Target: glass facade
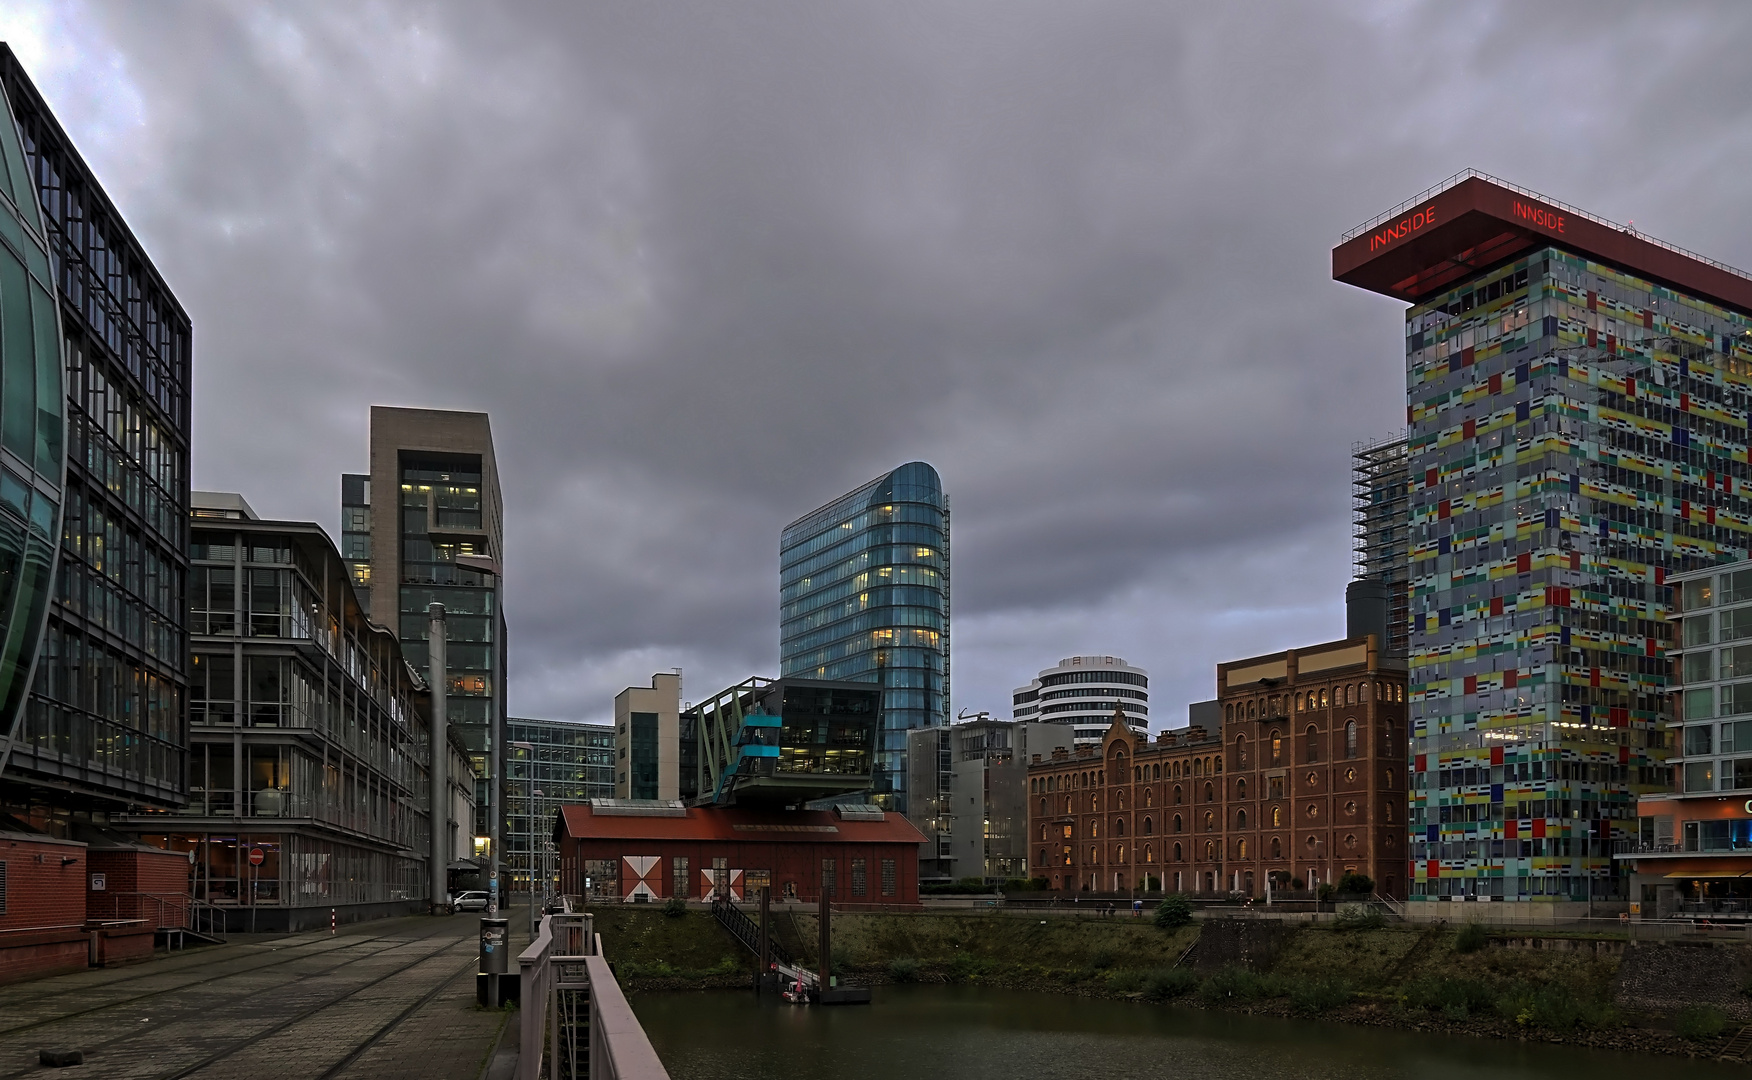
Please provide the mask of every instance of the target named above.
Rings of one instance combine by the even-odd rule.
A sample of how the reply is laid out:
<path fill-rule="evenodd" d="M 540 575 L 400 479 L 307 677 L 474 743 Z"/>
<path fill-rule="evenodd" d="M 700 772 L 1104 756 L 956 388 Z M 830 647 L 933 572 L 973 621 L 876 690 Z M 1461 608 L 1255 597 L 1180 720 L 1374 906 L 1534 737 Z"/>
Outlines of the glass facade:
<path fill-rule="evenodd" d="M 11 54 L 0 46 L 0 71 L 12 115 L 0 137 L 0 433 L 0 618 L 0 672 L 7 708 L 15 708 L 30 654 L 24 641 L 42 625 L 42 644 L 16 747 L 7 768 L 13 811 L 52 831 L 64 831 L 70 811 L 181 803 L 186 781 L 184 589 L 188 477 L 190 322 Z M 52 563 L 41 539 L 59 536 L 61 550 L 46 618 L 42 622 L 40 591 Z"/>
<path fill-rule="evenodd" d="M 500 625 L 494 576 L 455 563 L 458 556 L 487 556 L 489 544 L 483 526 L 482 455 L 421 453 L 403 450 L 399 455 L 398 535 L 400 575 L 400 639 L 409 663 L 428 675 L 429 604 L 437 601 L 446 607 L 447 713 L 473 754 L 477 777 L 477 808 L 490 804 L 489 731 L 499 695 Z M 484 822 L 479 822 L 478 833 L 485 836 Z"/>
<path fill-rule="evenodd" d="M 427 895 L 429 727 L 423 701 L 392 633 L 367 621 L 350 584 L 349 570 L 323 531 L 313 524 L 258 521 L 201 507 L 191 532 L 189 590 L 191 644 L 189 796 L 176 812 L 112 817 L 157 846 L 194 851 L 191 885 L 196 898 L 248 907 L 417 902 Z M 263 847 L 267 861 L 254 872 L 238 859 L 239 845 Z M 262 926 L 290 926 L 282 914 Z"/>
<path fill-rule="evenodd" d="M 0 186 L 0 731 L 8 738 L 0 753 L 8 749 L 23 716 L 23 703 L 41 639 L 56 551 L 55 536 L 62 495 L 66 407 L 62 386 L 62 337 L 42 213 L 12 111 L 0 94 Z"/>
<path fill-rule="evenodd" d="M 1569 900 L 1623 896 L 1608 852 L 1635 827 L 1635 797 L 1667 786 L 1668 658 L 1672 593 L 1667 574 L 1744 557 L 1752 530 L 1747 422 L 1752 386 L 1752 319 L 1561 249 L 1547 247 L 1469 280 L 1407 311 L 1410 636 L 1413 897 Z"/>
<path fill-rule="evenodd" d="M 614 798 L 614 731 L 613 726 L 516 718 L 507 718 L 507 822 L 504 837 L 504 869 L 513 890 L 527 890 L 532 850 L 539 856 L 547 851 L 555 816 L 563 805 L 583 803 L 594 798 Z M 534 750 L 517 747 L 516 743 L 528 743 Z"/>
<path fill-rule="evenodd" d="M 1729 566 L 1676 577 L 1673 584 L 1677 609 L 1682 616 L 1676 637 L 1674 669 L 1680 686 L 1672 762 L 1676 790 L 1684 794 L 1752 790 L 1752 568 Z M 1707 823 L 1711 829 L 1724 830 L 1732 823 L 1743 835 L 1746 821 Z"/>
<path fill-rule="evenodd" d="M 341 555 L 348 568 L 352 582 L 366 614 L 370 615 L 371 547 L 370 476 L 356 474 L 342 474 L 341 526 Z"/>
<path fill-rule="evenodd" d="M 949 723 L 949 504 L 936 471 L 924 462 L 911 462 L 808 514 L 783 530 L 780 546 L 780 676 L 820 680 L 875 682 L 883 687 L 881 726 L 872 779 L 872 800 L 888 809 L 905 812 L 907 731 Z"/>

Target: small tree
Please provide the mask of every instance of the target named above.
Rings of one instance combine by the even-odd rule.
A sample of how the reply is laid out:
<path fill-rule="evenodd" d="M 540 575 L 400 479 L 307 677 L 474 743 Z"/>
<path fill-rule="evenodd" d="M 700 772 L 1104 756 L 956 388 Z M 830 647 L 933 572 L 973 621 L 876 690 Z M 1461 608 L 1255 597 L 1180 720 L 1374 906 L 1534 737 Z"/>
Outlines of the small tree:
<path fill-rule="evenodd" d="M 1166 930 L 1173 930 L 1189 924 L 1193 921 L 1193 908 L 1189 898 L 1183 894 L 1172 894 L 1165 897 L 1156 908 L 1153 917 L 1156 926 Z"/>
<path fill-rule="evenodd" d="M 1352 871 L 1342 875 L 1337 884 L 1336 891 L 1341 894 L 1362 895 L 1372 894 L 1374 887 L 1374 881 L 1366 875 Z"/>

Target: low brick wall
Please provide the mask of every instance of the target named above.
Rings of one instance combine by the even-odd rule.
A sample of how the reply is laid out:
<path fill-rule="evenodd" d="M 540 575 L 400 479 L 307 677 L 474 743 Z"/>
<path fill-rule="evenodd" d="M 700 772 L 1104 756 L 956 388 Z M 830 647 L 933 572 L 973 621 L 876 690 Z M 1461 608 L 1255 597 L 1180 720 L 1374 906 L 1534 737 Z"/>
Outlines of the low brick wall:
<path fill-rule="evenodd" d="M 90 931 L 90 962 L 92 966 L 107 967 L 150 958 L 153 954 L 155 943 L 155 928 L 149 925 L 134 927 L 106 928 Z"/>
<path fill-rule="evenodd" d="M 17 931 L 0 933 L 0 984 L 14 982 L 86 969 L 89 965 L 90 949 L 89 935 L 80 927 L 35 931 Z"/>

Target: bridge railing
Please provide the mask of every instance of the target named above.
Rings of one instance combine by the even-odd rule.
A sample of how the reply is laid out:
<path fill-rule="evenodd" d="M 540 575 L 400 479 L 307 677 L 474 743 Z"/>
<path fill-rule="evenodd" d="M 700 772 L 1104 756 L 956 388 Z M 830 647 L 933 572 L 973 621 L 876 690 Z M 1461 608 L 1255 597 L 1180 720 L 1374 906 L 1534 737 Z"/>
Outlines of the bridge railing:
<path fill-rule="evenodd" d="M 668 1080 L 668 1075 L 610 970 L 589 914 L 567 912 L 543 917 L 537 937 L 519 957 L 521 1002 L 517 1080 Z"/>

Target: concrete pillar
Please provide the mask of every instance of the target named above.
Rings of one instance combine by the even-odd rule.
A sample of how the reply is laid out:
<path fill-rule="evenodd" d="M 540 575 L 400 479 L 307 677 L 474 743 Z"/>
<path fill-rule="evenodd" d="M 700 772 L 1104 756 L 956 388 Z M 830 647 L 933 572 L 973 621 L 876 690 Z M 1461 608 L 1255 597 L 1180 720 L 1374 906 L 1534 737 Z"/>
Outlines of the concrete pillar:
<path fill-rule="evenodd" d="M 430 853 L 430 884 L 432 913 L 438 915 L 444 903 L 447 890 L 447 867 L 450 857 L 448 826 L 449 800 L 447 716 L 446 634 L 445 609 L 441 603 L 431 603 L 429 607 L 429 675 L 431 691 L 431 747 L 429 772 L 431 832 Z"/>

